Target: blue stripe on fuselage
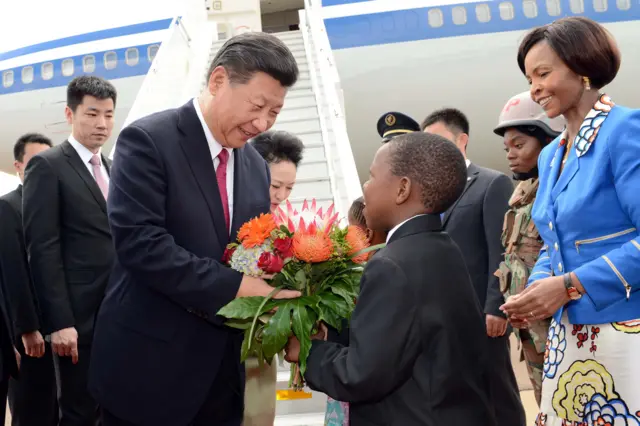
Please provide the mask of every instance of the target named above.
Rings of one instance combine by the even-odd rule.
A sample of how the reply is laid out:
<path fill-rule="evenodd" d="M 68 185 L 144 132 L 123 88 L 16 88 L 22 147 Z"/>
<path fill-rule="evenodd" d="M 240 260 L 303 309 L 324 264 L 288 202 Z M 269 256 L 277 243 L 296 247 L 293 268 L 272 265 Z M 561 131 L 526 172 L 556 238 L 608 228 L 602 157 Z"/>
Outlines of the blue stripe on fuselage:
<path fill-rule="evenodd" d="M 128 77 L 146 75 L 151 65 L 148 54 L 148 47 L 155 45 L 160 46 L 161 42 L 127 47 L 99 52 L 57 59 L 0 71 L 0 95 L 37 90 L 67 85 L 72 79 L 81 75 L 96 75 L 109 80 Z M 134 65 L 128 65 L 125 60 L 125 52 L 132 48 L 138 48 L 138 63 Z M 105 53 L 116 52 L 117 62 L 114 69 L 105 69 Z M 83 71 L 83 58 L 92 55 L 95 59 L 95 70 L 89 73 Z M 74 73 L 69 76 L 62 75 L 62 62 L 71 58 L 74 63 Z M 31 83 L 22 83 L 22 70 L 29 65 L 33 67 L 34 77 Z M 4 87 L 1 76 L 8 70 L 14 70 L 14 83 L 9 87 Z M 52 63 L 54 72 L 52 78 L 48 80 L 42 79 L 42 64 Z"/>
<path fill-rule="evenodd" d="M 0 53 L 0 61 L 11 59 L 17 57 L 57 48 L 112 38 L 168 29 L 173 19 L 166 19 L 153 21 L 103 30 L 87 33 L 72 36 L 23 47 L 18 49 Z"/>
<path fill-rule="evenodd" d="M 537 15 L 530 18 L 524 15 L 524 1 L 514 0 L 501 2 L 495 1 L 483 3 L 468 3 L 383 12 L 324 19 L 325 25 L 332 49 L 340 49 L 450 37 L 521 30 L 525 30 L 549 23 L 564 16 L 585 16 L 601 23 L 618 22 L 640 20 L 640 3 L 636 0 L 628 0 L 629 10 L 619 10 L 617 1 L 603 2 L 608 7 L 606 11 L 599 12 L 594 9 L 593 1 L 587 0 L 583 1 L 585 12 L 577 14 L 571 13 L 570 0 L 558 0 L 561 8 L 560 16 L 552 16 L 548 13 L 547 4 L 555 1 L 535 1 Z M 459 25 L 453 24 L 452 15 L 454 8 L 464 8 L 466 12 L 466 23 Z M 512 20 L 503 20 L 500 15 L 500 4 L 512 4 L 514 15 Z M 476 16 L 476 7 L 486 7 L 490 9 L 490 21 L 481 23 Z M 429 25 L 429 10 L 435 15 L 441 10 L 443 25 L 436 28 Z"/>

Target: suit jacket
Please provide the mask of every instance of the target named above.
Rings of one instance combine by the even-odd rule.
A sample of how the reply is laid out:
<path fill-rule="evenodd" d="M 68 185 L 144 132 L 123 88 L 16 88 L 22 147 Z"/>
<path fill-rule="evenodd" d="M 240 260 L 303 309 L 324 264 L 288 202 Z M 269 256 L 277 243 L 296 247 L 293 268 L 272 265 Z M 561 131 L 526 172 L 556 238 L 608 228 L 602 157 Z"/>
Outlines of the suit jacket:
<path fill-rule="evenodd" d="M 101 405 L 117 417 L 141 425 L 186 425 L 197 414 L 213 384 L 223 357 L 231 351 L 240 378 L 245 378 L 240 359 L 241 334 L 223 325 L 223 318 L 216 316 L 218 310 L 235 298 L 243 275 L 219 263 L 230 238 L 225 222 L 212 156 L 192 101 L 182 107 L 157 113 L 136 121 L 121 132 L 116 145 L 109 201 L 109 216 L 117 257 L 107 294 L 99 313 L 90 373 L 90 390 Z M 252 146 L 234 149 L 234 203 L 231 234 L 234 240 L 241 225 L 261 213 L 268 213 L 270 208 L 269 194 L 270 176 L 267 164 Z M 230 383 L 218 392 L 242 392 L 243 383 Z"/>
<path fill-rule="evenodd" d="M 75 327 L 79 336 L 78 345 L 87 345 L 91 343 L 96 313 L 103 298 L 114 256 L 112 242 L 106 214 L 106 202 L 94 178 L 71 144 L 67 141 L 33 157 L 27 165 L 23 191 L 23 219 L 25 242 L 34 286 L 42 313 L 42 333 L 47 334 L 69 327 Z M 102 160 L 108 171 L 110 163 L 103 155 Z"/>
<path fill-rule="evenodd" d="M 504 297 L 500 291 L 498 278 L 494 274 L 503 259 L 504 250 L 501 242 L 501 238 L 504 216 L 509 207 L 508 203 L 514 188 L 511 179 L 497 171 L 481 167 L 471 163 L 468 167 L 468 180 L 463 193 L 452 207 L 443 215 L 443 228 L 451 237 L 461 250 L 477 295 L 485 314 L 506 317 L 498 308 L 504 303 Z"/>
<path fill-rule="evenodd" d="M 587 292 L 580 300 L 571 302 L 556 312 L 555 317 L 558 322 L 565 308 L 571 324 L 600 324 L 640 319 L 640 204 L 638 200 L 638 189 L 640 185 L 640 111 L 618 106 L 608 109 L 606 105 L 601 105 L 588 114 L 580 129 L 580 135 L 597 135 L 594 140 L 581 139 L 575 142 L 563 170 L 559 176 L 560 166 L 566 147 L 560 144 L 564 134 L 542 150 L 538 163 L 540 173 L 539 188 L 531 215 L 545 243 L 532 274 L 537 274 L 530 283 L 544 275 L 562 275 L 568 272 L 574 272 Z"/>
<path fill-rule="evenodd" d="M 10 304 L 6 296 L 7 292 L 4 282 L 3 274 L 0 274 L 0 382 L 7 380 L 10 376 L 18 379 L 18 367 L 14 352 L 14 335 L 11 325 L 10 308 Z M 3 399 L 2 404 L 6 403 Z M 2 269 L 2 265 L 0 265 L 0 270 Z"/>
<path fill-rule="evenodd" d="M 440 231 L 439 216 L 426 215 L 414 218 L 399 227 L 388 242 L 367 264 L 361 282 L 361 292 L 351 320 L 348 346 L 328 341 L 313 341 L 305 376 L 309 387 L 325 393 L 336 400 L 350 402 L 350 424 L 354 426 L 377 425 L 427 426 L 476 424 L 486 426 L 495 425 L 489 394 L 487 375 L 486 349 L 487 341 L 481 308 L 476 298 L 460 252 L 449 236 Z"/>
<path fill-rule="evenodd" d="M 12 326 L 17 340 L 23 334 L 35 331 L 40 329 L 39 309 L 29 270 L 28 261 L 25 248 L 22 221 L 22 184 L 19 187 L 0 198 L 0 269 L 8 294 L 6 295 L 11 302 L 11 308 Z"/>

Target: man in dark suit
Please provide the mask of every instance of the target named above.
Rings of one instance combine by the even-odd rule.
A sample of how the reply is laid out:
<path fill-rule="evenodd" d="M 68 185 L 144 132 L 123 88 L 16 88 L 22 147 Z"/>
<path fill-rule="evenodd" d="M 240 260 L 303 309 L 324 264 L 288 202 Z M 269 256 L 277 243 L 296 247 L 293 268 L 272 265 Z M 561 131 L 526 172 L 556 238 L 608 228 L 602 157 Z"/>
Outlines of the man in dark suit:
<path fill-rule="evenodd" d="M 240 426 L 243 415 L 244 368 L 240 361 L 242 335 L 225 326 L 217 311 L 236 297 L 268 295 L 273 289 L 263 280 L 243 275 L 220 263 L 226 246 L 235 237 L 241 225 L 252 218 L 270 211 L 270 175 L 268 165 L 247 141 L 272 127 L 288 90 L 297 80 L 298 70 L 295 60 L 286 45 L 274 36 L 262 33 L 247 33 L 232 38 L 223 45 L 210 66 L 208 84 L 199 97 L 178 108 L 160 112 L 141 119 L 122 130 L 116 144 L 109 207 L 109 217 L 117 258 L 105 299 L 98 315 L 90 378 L 90 390 L 103 408 L 104 425 Z M 297 297 L 299 292 L 283 291 L 277 297 Z"/>
<path fill-rule="evenodd" d="M 476 424 L 486 426 L 495 426 L 489 398 L 484 328 L 482 313 L 458 248 L 441 229 L 438 214 L 446 210 L 464 189 L 466 174 L 463 156 L 444 138 L 419 132 L 394 137 L 379 149 L 371 165 L 369 179 L 364 186 L 365 214 L 367 225 L 374 229 L 388 229 L 387 246 L 376 253 L 365 267 L 359 297 L 351 319 L 348 345 L 314 339 L 307 363 L 305 378 L 310 388 L 327 393 L 332 398 L 350 403 L 350 426 L 384 425 L 427 426 Z M 292 338 L 287 349 L 287 360 L 298 361 L 299 342 Z"/>
<path fill-rule="evenodd" d="M 469 123 L 463 113 L 456 109 L 446 108 L 432 113 L 421 123 L 423 131 L 443 136 L 455 144 L 464 156 L 467 164 L 467 180 L 465 188 L 461 196 L 442 216 L 443 228 L 451 237 L 461 250 L 477 295 L 485 315 L 487 337 L 489 342 L 488 349 L 492 363 L 491 384 L 492 397 L 499 426 L 524 426 L 526 419 L 510 357 L 507 320 L 499 308 L 504 302 L 504 297 L 500 291 L 498 279 L 494 274 L 503 258 L 503 248 L 501 242 L 502 226 L 504 218 L 513 189 L 513 184 L 507 176 L 497 171 L 477 166 L 467 159 L 466 150 L 469 137 Z"/>
<path fill-rule="evenodd" d="M 109 180 L 109 162 L 101 153 L 101 148 L 111 134 L 116 100 L 116 89 L 107 81 L 95 76 L 81 76 L 70 82 L 67 89 L 67 103 L 65 114 L 72 130 L 68 140 L 33 157 L 27 165 L 23 193 L 23 218 L 25 239 L 34 285 L 42 313 L 41 329 L 45 335 L 49 334 L 54 355 L 61 419 L 60 426 L 93 425 L 99 418 L 96 403 L 87 391 L 87 378 L 96 313 L 103 298 L 114 257 L 113 248 L 107 216 L 106 202 Z"/>
<path fill-rule="evenodd" d="M 20 361 L 20 356 L 13 344 L 14 338 L 11 322 L 9 302 L 6 296 L 7 293 L 4 281 L 0 272 L 0 424 L 4 425 L 6 414 L 6 402 L 8 385 L 11 378 L 17 378 Z"/>
<path fill-rule="evenodd" d="M 44 340 L 40 330 L 39 310 L 31 278 L 24 241 L 22 222 L 22 184 L 14 190 L 0 198 L 0 269 L 12 310 L 13 329 L 16 339 L 15 345 L 21 356 L 21 369 L 20 380 L 11 379 L 9 385 L 9 401 L 13 426 L 26 425 L 38 425 L 49 426 L 57 424 L 58 416 L 55 379 L 51 347 Z M 29 133 L 20 137 L 14 146 L 14 168 L 23 183 L 25 167 L 33 156 L 52 147 L 52 142 L 45 136 L 35 133 Z"/>

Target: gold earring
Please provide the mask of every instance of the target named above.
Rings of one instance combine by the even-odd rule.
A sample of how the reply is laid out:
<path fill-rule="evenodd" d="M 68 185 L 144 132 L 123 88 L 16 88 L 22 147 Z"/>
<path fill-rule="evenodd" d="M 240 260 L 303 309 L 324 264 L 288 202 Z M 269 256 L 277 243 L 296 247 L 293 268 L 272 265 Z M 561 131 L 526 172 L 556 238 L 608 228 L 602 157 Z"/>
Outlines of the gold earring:
<path fill-rule="evenodd" d="M 591 90 L 590 81 L 590 80 L 587 76 L 583 77 L 584 87 L 587 91 Z"/>

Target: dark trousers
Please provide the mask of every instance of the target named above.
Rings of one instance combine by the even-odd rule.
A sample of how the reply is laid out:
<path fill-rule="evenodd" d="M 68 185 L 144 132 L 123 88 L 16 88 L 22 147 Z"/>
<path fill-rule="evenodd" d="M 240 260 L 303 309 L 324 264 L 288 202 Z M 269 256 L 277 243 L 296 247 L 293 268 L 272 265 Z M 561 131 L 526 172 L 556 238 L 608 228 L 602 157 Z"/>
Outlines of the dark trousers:
<path fill-rule="evenodd" d="M 23 345 L 20 341 L 16 347 L 21 356 L 20 376 L 19 380 L 11 378 L 9 382 L 8 398 L 12 419 L 11 426 L 55 426 L 58 422 L 58 409 L 54 368 L 51 348 L 49 343 L 45 343 L 45 355 L 41 358 L 30 357 L 25 354 Z"/>
<path fill-rule="evenodd" d="M 172 426 L 241 426 L 243 418 L 244 406 L 244 365 L 241 370 L 238 364 L 239 354 L 235 352 L 227 344 L 227 353 L 222 361 L 217 375 L 201 408 L 192 421 L 187 425 L 169 425 Z M 102 409 L 102 426 L 137 426 L 136 424 L 119 418 L 106 410 Z"/>
<path fill-rule="evenodd" d="M 97 404 L 90 394 L 87 387 L 88 372 L 91 350 L 90 346 L 83 346 L 78 348 L 79 354 L 78 364 L 73 364 L 71 356 L 65 356 L 61 357 L 55 354 L 53 355 L 58 396 L 58 402 L 60 410 L 60 419 L 59 426 L 93 426 L 100 425 L 100 418 Z"/>
<path fill-rule="evenodd" d="M 9 378 L 0 378 L 0 424 L 4 426 L 6 418 L 6 405 L 8 389 L 8 384 Z"/>
<path fill-rule="evenodd" d="M 497 422 L 497 426 L 526 426 L 526 415 L 521 400 L 517 382 L 510 358 L 509 337 L 506 335 L 501 337 L 495 338 L 487 337 L 489 341 L 489 375 L 491 398 L 493 407 L 494 405 Z"/>

